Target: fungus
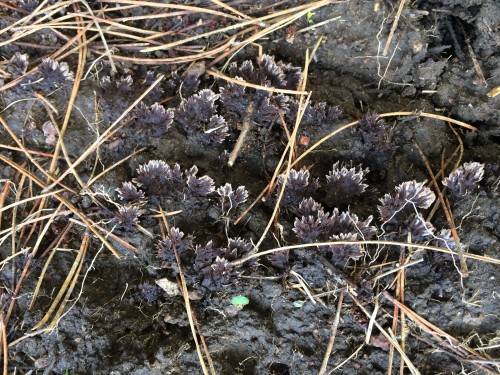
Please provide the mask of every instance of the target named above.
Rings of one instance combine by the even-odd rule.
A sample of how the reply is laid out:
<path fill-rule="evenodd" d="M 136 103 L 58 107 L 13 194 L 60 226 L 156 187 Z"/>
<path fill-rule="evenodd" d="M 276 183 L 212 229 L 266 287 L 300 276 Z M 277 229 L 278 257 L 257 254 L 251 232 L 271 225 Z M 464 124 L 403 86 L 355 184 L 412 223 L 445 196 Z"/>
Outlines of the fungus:
<path fill-rule="evenodd" d="M 74 74 L 69 71 L 69 65 L 65 62 L 60 63 L 50 58 L 44 58 L 38 68 L 38 73 L 42 80 L 38 83 L 42 90 L 47 91 L 52 91 L 57 88 L 62 87 L 65 83 L 70 82 L 74 80 Z"/>
<path fill-rule="evenodd" d="M 447 186 L 450 195 L 453 202 L 456 202 L 476 189 L 484 174 L 484 164 L 474 162 L 466 163 L 454 171 L 447 177 L 443 180 L 443 185 Z"/>

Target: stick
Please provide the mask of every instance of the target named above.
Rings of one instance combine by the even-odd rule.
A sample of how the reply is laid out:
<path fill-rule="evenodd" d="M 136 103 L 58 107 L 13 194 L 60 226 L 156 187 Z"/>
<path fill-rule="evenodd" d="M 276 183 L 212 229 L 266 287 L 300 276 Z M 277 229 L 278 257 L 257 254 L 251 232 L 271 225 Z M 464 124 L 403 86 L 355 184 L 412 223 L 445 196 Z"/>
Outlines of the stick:
<path fill-rule="evenodd" d="M 118 118 L 81 156 L 73 163 L 72 168 L 68 169 L 64 172 L 50 185 L 43 189 L 42 193 L 49 191 L 62 181 L 72 170 L 74 168 L 87 158 L 99 145 L 110 137 L 114 134 L 114 129 L 127 114 L 147 95 L 150 91 L 154 89 L 161 80 L 165 77 L 161 74 L 151 85 L 148 89 L 135 100 Z"/>
<path fill-rule="evenodd" d="M 236 266 L 240 265 L 252 259 L 257 258 L 281 251 L 301 249 L 317 250 L 317 247 L 320 247 L 336 245 L 350 245 L 354 244 L 361 245 L 366 245 L 370 244 L 375 245 L 387 245 L 399 247 L 402 246 L 409 246 L 409 243 L 404 242 L 381 240 L 360 240 L 358 241 L 332 241 L 315 243 L 311 243 L 279 247 L 257 253 L 254 253 L 237 260 L 230 262 L 231 265 Z M 482 256 L 470 253 L 464 253 L 464 257 L 472 259 L 479 260 L 489 263 L 500 265 L 500 260 L 487 256 Z M 418 244 L 411 244 L 417 248 L 435 251 L 450 254 L 455 254 L 454 252 L 448 249 L 428 245 Z"/>
<path fill-rule="evenodd" d="M 391 42 L 393 38 L 395 32 L 398 25 L 399 20 L 406 1 L 407 0 L 400 0 L 399 6 L 393 23 L 390 31 L 389 36 L 384 49 L 383 52 L 383 56 L 387 56 L 388 50 Z"/>
<path fill-rule="evenodd" d="M 414 144 L 423 160 L 429 174 L 432 180 L 432 182 L 437 193 L 442 206 L 446 217 L 449 224 L 451 228 L 453 238 L 456 244 L 456 252 L 458 256 L 460 263 L 460 272 L 464 278 L 468 275 L 468 268 L 464 257 L 464 253 L 460 244 L 460 239 L 459 239 L 449 205 L 447 205 L 444 197 L 439 187 L 434 174 L 425 155 L 423 153 L 421 149 L 415 142 Z"/>
<path fill-rule="evenodd" d="M 196 347 L 199 359 L 204 375 L 208 375 L 209 373 L 202 354 L 198 339 L 194 321 L 193 312 L 190 304 L 188 291 L 180 259 L 174 243 L 172 242 L 172 249 L 174 253 L 178 267 L 182 291 L 183 299 L 184 297 L 185 306 L 193 338 L 195 342 Z M 159 209 L 162 215 L 163 222 L 167 230 L 166 236 L 170 236 L 170 226 L 167 220 L 163 210 L 160 205 Z"/>
<path fill-rule="evenodd" d="M 239 154 L 248 134 L 250 127 L 251 118 L 253 114 L 254 106 L 254 102 L 252 99 L 248 104 L 245 110 L 245 115 L 243 119 L 242 128 L 240 134 L 234 147 L 229 157 L 228 166 L 231 167 L 233 166 Z"/>
<path fill-rule="evenodd" d="M 332 324 L 330 337 L 326 352 L 324 357 L 323 362 L 318 375 L 324 375 L 326 372 L 326 370 L 331 353 L 335 339 L 337 331 L 340 318 L 340 314 L 343 300 L 344 296 L 344 292 L 340 292 L 338 298 L 337 309 L 334 321 Z"/>

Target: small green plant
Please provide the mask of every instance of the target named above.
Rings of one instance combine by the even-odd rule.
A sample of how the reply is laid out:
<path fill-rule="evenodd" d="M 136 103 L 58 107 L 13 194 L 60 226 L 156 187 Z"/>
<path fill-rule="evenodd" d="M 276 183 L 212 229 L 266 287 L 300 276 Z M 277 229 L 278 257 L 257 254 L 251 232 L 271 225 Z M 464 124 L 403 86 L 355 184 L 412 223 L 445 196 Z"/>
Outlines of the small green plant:
<path fill-rule="evenodd" d="M 310 25 L 314 23 L 314 19 L 313 18 L 315 13 L 313 12 L 309 12 L 306 14 L 307 22 Z"/>
<path fill-rule="evenodd" d="M 235 306 L 238 310 L 242 310 L 245 305 L 249 304 L 249 300 L 248 298 L 244 296 L 239 295 L 234 297 L 231 300 L 231 304 Z"/>
<path fill-rule="evenodd" d="M 305 303 L 307 301 L 300 300 L 295 301 L 293 302 L 293 306 L 297 308 L 301 308 Z"/>

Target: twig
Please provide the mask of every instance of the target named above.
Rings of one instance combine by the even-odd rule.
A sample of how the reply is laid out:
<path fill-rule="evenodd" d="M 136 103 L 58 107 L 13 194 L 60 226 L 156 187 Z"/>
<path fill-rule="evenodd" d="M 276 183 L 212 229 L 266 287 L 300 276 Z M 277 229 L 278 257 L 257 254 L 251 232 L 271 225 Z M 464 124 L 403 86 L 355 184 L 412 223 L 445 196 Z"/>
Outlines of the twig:
<path fill-rule="evenodd" d="M 33 293 L 30 304 L 28 308 L 31 309 L 37 297 L 42 284 L 44 278 L 50 263 L 57 250 L 57 249 L 73 225 L 70 221 L 66 226 L 62 232 L 60 233 L 59 237 L 53 247 L 51 246 L 42 254 L 42 258 L 51 248 L 55 250 L 53 250 L 45 261 L 44 265 L 42 269 Z"/>
<path fill-rule="evenodd" d="M 250 20 L 252 18 L 242 13 L 230 6 L 218 0 L 210 0 L 210 1 L 219 6 L 224 8 L 237 15 L 245 19 Z"/>
<path fill-rule="evenodd" d="M 468 51 L 473 62 L 473 65 L 477 75 L 485 87 L 489 87 L 483 73 L 480 65 L 477 59 L 473 49 L 470 43 L 470 38 L 466 33 L 464 28 L 461 22 L 458 22 L 459 27 L 465 39 L 466 45 L 467 45 Z"/>
<path fill-rule="evenodd" d="M 70 210 L 80 218 L 88 227 L 105 245 L 113 254 L 113 255 L 119 259 L 121 257 L 105 237 L 95 228 L 95 224 L 88 218 L 69 201 L 65 197 L 60 194 L 53 193 L 53 197 L 62 202 Z M 44 190 L 41 191 L 48 190 L 46 185 L 40 180 L 29 172 L 24 169 L 16 163 L 11 160 L 0 154 L 0 159 L 20 172 L 24 174 L 29 175 L 30 179 Z"/>
<path fill-rule="evenodd" d="M 478 364 L 471 360 L 470 355 L 472 355 L 481 361 L 485 359 L 476 351 L 461 343 L 455 338 L 431 323 L 422 317 L 405 305 L 394 298 L 386 291 L 381 294 L 399 308 L 406 313 L 406 316 L 418 324 L 421 329 L 432 335 L 437 342 L 446 347 L 461 358 L 461 359 L 474 364 L 482 369 L 487 371 L 492 374 L 498 374 L 495 370 L 489 367 Z"/>
<path fill-rule="evenodd" d="M 88 188 L 92 185 L 100 178 L 110 171 L 130 158 L 142 152 L 148 148 L 144 147 L 136 151 L 105 169 L 97 175 L 90 179 L 85 185 L 86 188 Z"/>
<path fill-rule="evenodd" d="M 344 292 L 340 292 L 338 298 L 337 309 L 336 313 L 331 329 L 330 337 L 325 354 L 320 370 L 318 375 L 325 375 L 328 363 L 334 343 L 339 323 L 341 310 L 344 296 Z"/>
<path fill-rule="evenodd" d="M 89 12 L 90 16 L 92 19 L 97 28 L 107 55 L 108 55 L 108 59 L 111 69 L 111 75 L 114 76 L 117 72 L 117 70 L 112 57 L 112 53 L 108 46 L 107 42 L 99 23 L 97 19 L 92 10 L 88 4 L 86 0 L 81 0 L 82 2 Z"/>
<path fill-rule="evenodd" d="M 400 0 L 399 6 L 394 20 L 387 40 L 385 47 L 383 51 L 383 56 L 387 56 L 388 50 L 391 42 L 393 38 L 395 32 L 398 25 L 399 20 L 405 4 L 406 0 Z"/>
<path fill-rule="evenodd" d="M 301 288 L 305 291 L 304 292 L 313 304 L 315 304 L 317 303 L 314 298 L 311 292 L 310 291 L 308 286 L 306 282 L 301 275 L 297 273 L 298 272 L 292 270 L 291 272 L 290 270 L 290 275 L 295 276 L 297 279 L 299 283 Z"/>
<path fill-rule="evenodd" d="M 464 255 L 456 229 L 451 211 L 446 204 L 445 199 L 440 189 L 433 172 L 426 157 L 421 149 L 417 143 L 414 144 L 423 160 L 426 167 L 428 173 L 432 180 L 433 184 L 442 206 L 446 217 L 449 224 L 451 228 L 452 233 L 456 246 L 456 253 L 458 256 L 460 263 L 460 272 L 464 278 L 468 275 L 468 270 Z"/>
<path fill-rule="evenodd" d="M 239 154 L 248 134 L 250 127 L 250 123 L 252 119 L 254 108 L 254 101 L 250 100 L 245 110 L 245 114 L 242 123 L 242 128 L 236 143 L 230 155 L 228 162 L 228 166 L 231 167 L 233 166 Z"/>
<path fill-rule="evenodd" d="M 412 375 L 419 375 L 420 373 L 402 349 L 389 328 L 389 332 L 386 331 L 380 324 L 375 321 L 374 324 L 379 330 L 386 338 L 395 348 L 399 353 L 406 364 Z M 347 292 L 351 298 L 356 304 L 365 314 L 369 318 L 372 314 L 368 311 L 364 307 L 353 294 L 348 291 Z"/>
<path fill-rule="evenodd" d="M 346 363 L 350 360 L 355 357 L 364 346 L 366 344 L 362 343 L 349 357 L 340 363 L 328 373 L 328 375 L 333 374 L 336 370 L 340 368 Z"/>
<path fill-rule="evenodd" d="M 6 326 L 4 323 L 4 315 L 3 310 L 0 314 L 0 330 L 1 346 L 3 353 L 3 373 L 4 375 L 8 375 L 8 352 L 7 337 Z"/>
<path fill-rule="evenodd" d="M 77 255 L 71 267 L 61 288 L 52 302 L 51 306 L 44 316 L 31 330 L 36 330 L 45 324 L 50 318 L 52 314 L 59 304 L 62 299 L 65 292 L 71 289 L 72 291 L 72 288 L 78 279 L 80 269 L 83 263 L 84 256 L 86 252 L 88 244 L 89 235 L 86 235 L 83 240 Z M 52 323 L 49 328 L 53 329 Z M 65 304 L 64 300 L 62 304 L 66 305 Z M 53 253 L 56 251 L 55 249 Z M 59 309 L 57 313 L 59 313 Z M 58 316 L 56 313 L 56 317 Z"/>
<path fill-rule="evenodd" d="M 308 96 L 304 101 L 304 96 L 301 96 L 299 102 L 297 119 L 292 133 L 291 138 L 288 143 L 289 147 L 288 160 L 284 179 L 275 205 L 273 211 L 272 215 L 268 223 L 259 240 L 255 246 L 257 250 L 261 244 L 264 240 L 279 210 L 280 203 L 285 191 L 287 181 L 291 167 L 291 163 L 293 154 L 292 150 L 293 150 L 299 126 L 308 104 L 311 94 L 310 92 Z M 309 54 L 307 49 L 306 56 L 306 63 L 304 71 L 304 76 L 301 88 L 305 88 L 306 78 L 307 80 L 308 64 L 308 60 Z"/>
<path fill-rule="evenodd" d="M 270 19 L 276 18 L 289 13 L 298 12 L 285 19 L 286 21 L 281 20 L 270 26 L 253 36 L 245 40 L 242 44 L 246 45 L 260 38 L 264 35 L 278 28 L 283 27 L 286 22 L 291 22 L 310 11 L 328 4 L 332 2 L 329 0 L 324 0 L 313 3 L 299 6 L 272 13 L 272 14 L 251 20 L 245 21 L 215 30 L 200 34 L 177 41 L 153 47 L 145 48 L 140 52 L 152 52 L 158 50 L 164 50 L 202 38 L 205 38 L 212 35 L 224 33 L 224 32 L 235 29 L 262 23 Z"/>
<path fill-rule="evenodd" d="M 221 16 L 227 18 L 238 20 L 239 17 L 222 12 L 221 12 L 204 7 L 198 7 L 178 4 L 178 3 L 169 4 L 154 2 L 145 1 L 129 0 L 98 0 L 98 2 L 103 3 L 110 3 L 114 5 L 118 3 L 121 4 L 134 5 L 137 7 L 151 7 L 155 9 L 164 8 L 164 9 L 183 10 L 195 13 L 205 13 L 210 14 L 216 16 Z"/>
<path fill-rule="evenodd" d="M 422 112 L 391 112 L 389 113 L 378 114 L 380 118 L 389 117 L 414 116 L 432 118 L 450 122 L 468 129 L 474 131 L 478 129 L 466 123 L 443 116 L 439 115 Z M 292 167 L 296 165 L 306 156 L 321 145 L 323 143 L 335 135 L 340 133 L 347 129 L 355 126 L 359 124 L 359 121 L 354 121 L 339 128 L 321 139 L 309 148 L 301 155 L 296 159 L 292 166 Z"/>
<path fill-rule="evenodd" d="M 424 259 L 420 259 L 415 261 L 401 265 L 395 268 L 384 273 L 378 275 L 372 278 L 372 281 L 374 281 L 389 275 L 395 272 L 397 272 L 414 265 L 420 263 L 424 261 Z"/>
<path fill-rule="evenodd" d="M 205 375 L 209 374 L 208 369 L 205 363 L 198 340 L 197 334 L 195 326 L 194 317 L 193 312 L 191 308 L 187 286 L 184 275 L 180 259 L 174 243 L 172 241 L 172 248 L 176 261 L 178 268 L 182 291 L 183 296 L 186 310 L 191 330 L 192 335 L 195 342 L 199 360 L 202 367 L 203 372 Z M 165 227 L 167 231 L 166 236 L 170 236 L 170 226 L 164 213 L 163 209 L 159 205 L 159 209 L 162 215 L 163 222 Z"/>
<path fill-rule="evenodd" d="M 271 254 L 277 252 L 289 250 L 300 249 L 316 250 L 319 247 L 339 245 L 387 245 L 399 247 L 402 246 L 409 246 L 409 243 L 404 242 L 381 240 L 362 240 L 358 241 L 333 241 L 292 245 L 275 248 L 257 253 L 254 253 L 237 260 L 230 262 L 231 265 L 236 266 L 240 265 L 250 260 Z M 478 260 L 488 263 L 500 265 L 500 260 L 487 256 L 482 256 L 470 253 L 464 253 L 464 257 L 466 258 Z M 450 249 L 420 244 L 410 244 L 417 248 L 435 251 L 450 254 L 455 254 Z"/>
<path fill-rule="evenodd" d="M 126 115 L 147 95 L 150 91 L 154 89 L 161 80 L 165 77 L 161 74 L 150 86 L 150 87 L 141 94 L 108 128 L 88 149 L 73 163 L 72 168 L 68 169 L 64 172 L 50 185 L 45 188 L 41 193 L 48 191 L 52 189 L 66 177 L 71 171 L 74 168 L 87 158 L 99 145 L 114 134 L 115 128 Z"/>
<path fill-rule="evenodd" d="M 214 76 L 214 77 L 219 78 L 238 85 L 249 87 L 259 90 L 267 91 L 273 93 L 279 93 L 295 95 L 306 95 L 309 93 L 305 91 L 300 91 L 287 89 L 283 89 L 272 87 L 259 85 L 250 83 L 240 79 L 236 79 L 223 74 L 215 69 L 211 68 L 206 70 L 206 74 L 207 73 Z"/>

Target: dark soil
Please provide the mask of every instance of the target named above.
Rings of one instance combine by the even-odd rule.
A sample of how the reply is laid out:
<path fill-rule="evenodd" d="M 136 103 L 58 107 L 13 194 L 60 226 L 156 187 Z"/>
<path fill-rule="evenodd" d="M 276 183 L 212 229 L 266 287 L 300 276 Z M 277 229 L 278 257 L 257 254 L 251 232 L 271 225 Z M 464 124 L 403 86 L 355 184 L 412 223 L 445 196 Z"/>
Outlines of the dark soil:
<path fill-rule="evenodd" d="M 53 256 L 36 302 L 30 309 L 33 292 L 48 254 L 42 254 L 73 215 L 54 221 L 16 296 L 13 312 L 6 328 L 8 342 L 24 338 L 9 348 L 8 374 L 202 374 L 182 295 L 171 295 L 155 286 L 158 279 L 178 280 L 178 270 L 172 254 L 159 259 L 160 219 L 152 217 L 159 204 L 166 211 L 183 210 L 168 218 L 170 225 L 195 236 L 194 244 L 225 247 L 229 238 L 240 238 L 257 243 L 270 217 L 276 200 L 276 192 L 255 206 L 237 226 L 232 222 L 268 184 L 287 143 L 280 121 L 252 123 L 250 134 L 233 168 L 226 166 L 242 123 L 218 101 L 216 110 L 229 124 L 229 136 L 219 145 L 183 128 L 176 117 L 167 132 L 156 134 L 133 119 L 102 146 L 77 168 L 84 181 L 140 148 L 147 149 L 113 169 L 92 185 L 91 193 L 71 195 L 72 202 L 93 219 L 138 250 L 134 251 L 111 239 L 122 259 L 117 259 L 92 235 L 79 281 L 55 330 L 28 336 L 47 311 L 71 268 L 85 231 L 76 223 Z M 310 67 L 308 78 L 313 103 L 324 102 L 341 110 L 342 114 L 315 124 L 302 124 L 298 133 L 310 142 L 298 147 L 299 154 L 331 132 L 368 114 L 404 111 L 441 114 L 477 127 L 476 132 L 454 126 L 465 147 L 461 160 L 455 157 L 446 174 L 454 163 L 477 162 L 485 164 L 484 176 L 478 187 L 451 205 L 460 240 L 468 253 L 499 258 L 500 204 L 498 199 L 500 139 L 500 95 L 491 97 L 486 94 L 500 83 L 500 5 L 496 0 L 421 1 L 405 5 L 387 57 L 381 56 L 399 1 L 349 1 L 326 6 L 311 16 L 314 24 L 336 17 L 340 18 L 285 40 L 283 30 L 260 42 L 263 52 L 294 66 L 303 66 L 306 48 L 312 48 L 321 35 L 324 39 Z M 462 279 L 457 258 L 418 248 L 369 245 L 360 260 L 334 259 L 318 248 L 289 251 L 289 266 L 280 267 L 264 256 L 257 265 L 238 267 L 239 276 L 219 285 L 205 269 L 198 268 L 194 246 L 181 253 L 191 304 L 218 374 L 318 374 L 325 353 L 337 305 L 339 278 L 348 278 L 368 312 L 374 311 L 376 298 L 381 303 L 376 320 L 384 329 L 391 328 L 394 306 L 380 294 L 385 290 L 394 295 L 392 283 L 395 273 L 374 281 L 377 275 L 395 268 L 403 250 L 414 261 L 423 260 L 407 268 L 404 303 L 419 315 L 478 352 L 489 364 L 489 370 L 450 353 L 416 324 L 407 318 L 406 354 L 422 374 L 491 373 L 498 369 L 499 288 L 497 264 L 468 258 L 469 275 Z M 381 199 L 404 181 L 431 181 L 416 144 L 423 150 L 435 174 L 460 143 L 447 122 L 416 116 L 383 118 L 383 140 L 354 126 L 328 140 L 299 163 L 324 187 L 325 177 L 337 161 L 368 169 L 366 191 L 358 197 L 333 197 L 321 188 L 312 195 L 330 213 L 337 207 L 365 220 L 372 214 L 377 238 L 407 242 L 407 228 L 383 226 L 377 207 Z M 207 87 L 217 93 L 226 83 L 203 73 L 196 88 L 179 78 L 187 66 L 149 66 L 117 63 L 118 75 L 110 79 L 113 84 L 130 74 L 134 81 L 129 89 L 103 87 L 102 78 L 111 74 L 104 58 L 81 85 L 65 140 L 68 153 L 75 161 L 151 83 L 159 72 L 167 77 L 145 100 L 147 106 L 163 101 L 165 108 L 177 108 L 182 100 Z M 186 199 L 186 193 L 149 198 L 139 223 L 152 237 L 132 226 L 118 225 L 112 218 L 120 201 L 116 189 L 138 176 L 137 167 L 156 159 L 180 166 L 181 172 L 197 165 L 198 175 L 212 177 L 215 189 L 227 183 L 245 187 L 250 198 L 233 212 L 221 209 L 217 192 Z M 337 374 L 384 374 L 388 372 L 389 344 L 375 327 L 369 344 L 364 344 L 370 318 L 346 295 L 327 372 L 343 363 Z M 52 152 L 53 146 L 41 127 L 49 118 L 41 101 L 27 100 L 40 91 L 58 111 L 56 118 L 61 125 L 71 90 L 71 83 L 54 90 L 25 81 L 0 93 L 1 116 L 29 149 Z M 277 222 L 261 245 L 260 250 L 301 243 L 293 231 L 298 201 L 283 205 Z M 29 256 L 1 263 L 2 317 L 6 314 L 21 272 Z M 38 65 L 48 52 L 25 45 L 13 43 L 0 48 L 5 64 L 17 52 L 30 54 L 30 69 Z M 433 244 L 441 230 L 450 228 L 440 208 L 431 220 L 436 232 L 420 243 Z M 12 245 L 11 235 L 1 239 L 1 260 L 9 256 L 13 247 L 31 249 L 35 245 L 36 235 L 29 243 Z M 48 31 L 22 41 L 60 47 L 57 36 Z M 20 182 L 15 170 L 2 162 L 0 186 Z M 314 294 L 333 292 L 312 303 L 290 271 L 302 276 Z M 258 48 L 247 47 L 236 56 L 236 61 L 257 60 Z M 2 237 L 10 231 L 13 210 L 2 212 Z M 0 6 L 2 28 L 20 16 Z M 251 302 L 240 311 L 231 304 L 232 296 L 246 295 Z M 21 164 L 25 161 L 21 152 L 4 149 L 2 154 Z M 21 206 L 17 215 L 18 222 L 27 216 L 31 206 Z M 14 145 L 10 136 L 2 130 L 0 144 Z M 484 83 L 474 68 L 472 52 L 485 78 Z M 76 69 L 76 58 L 65 59 L 73 73 Z M 15 189 L 7 196 L 5 205 L 15 202 Z M 400 356 L 395 353 L 393 371 L 399 371 Z M 305 17 L 297 23 L 296 31 L 308 26 Z M 76 188 L 76 180 L 67 177 L 64 182 Z M 97 57 L 90 53 L 85 71 Z M 61 159 L 60 171 L 68 167 Z M 419 210 L 425 217 L 430 210 Z"/>

